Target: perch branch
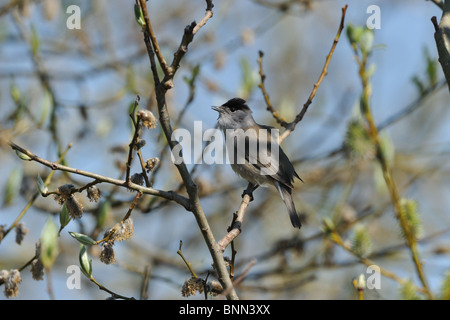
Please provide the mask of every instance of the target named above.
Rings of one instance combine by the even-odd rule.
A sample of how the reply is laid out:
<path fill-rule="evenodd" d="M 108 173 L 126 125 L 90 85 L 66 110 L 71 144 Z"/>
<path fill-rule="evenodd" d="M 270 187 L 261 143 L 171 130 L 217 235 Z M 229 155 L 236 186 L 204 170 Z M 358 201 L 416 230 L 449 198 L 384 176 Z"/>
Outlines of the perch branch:
<path fill-rule="evenodd" d="M 175 53 L 171 65 L 169 74 L 166 74 L 162 82 L 159 81 L 153 49 L 149 42 L 150 37 L 148 27 L 144 29 L 144 39 L 147 48 L 155 84 L 156 101 L 158 108 L 160 124 L 171 149 L 171 151 L 179 147 L 179 143 L 171 138 L 173 132 L 165 96 L 168 90 L 173 87 L 173 79 L 181 61 L 188 49 L 188 45 L 192 42 L 195 35 L 206 23 L 213 15 L 212 11 L 213 5 L 211 0 L 206 0 L 207 6 L 205 15 L 199 23 L 194 22 L 186 27 L 179 47 Z M 182 160 L 181 163 L 175 164 L 186 188 L 189 198 L 189 204 L 209 250 L 218 274 L 219 281 L 227 294 L 227 299 L 238 299 L 231 280 L 220 248 L 214 237 L 200 202 L 197 185 L 195 184 L 185 163 Z M 150 20 L 144 7 L 147 5 L 145 0 L 139 0 L 146 22 Z"/>

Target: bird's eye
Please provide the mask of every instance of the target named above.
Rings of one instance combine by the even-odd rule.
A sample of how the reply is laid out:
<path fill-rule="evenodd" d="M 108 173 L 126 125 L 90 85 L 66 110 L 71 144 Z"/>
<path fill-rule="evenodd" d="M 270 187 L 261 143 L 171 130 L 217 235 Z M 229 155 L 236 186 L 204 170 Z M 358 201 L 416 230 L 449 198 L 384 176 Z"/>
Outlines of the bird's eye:
<path fill-rule="evenodd" d="M 236 110 L 236 108 L 232 107 L 230 107 L 230 111 L 232 112 L 235 112 Z"/>

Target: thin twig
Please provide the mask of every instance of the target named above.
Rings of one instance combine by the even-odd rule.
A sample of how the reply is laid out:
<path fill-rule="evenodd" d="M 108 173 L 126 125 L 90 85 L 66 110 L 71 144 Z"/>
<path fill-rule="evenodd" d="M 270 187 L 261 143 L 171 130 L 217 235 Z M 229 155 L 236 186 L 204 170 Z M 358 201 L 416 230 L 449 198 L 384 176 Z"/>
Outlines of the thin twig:
<path fill-rule="evenodd" d="M 236 213 L 236 217 L 235 221 L 232 226 L 231 230 L 218 242 L 219 248 L 221 249 L 222 253 L 226 248 L 241 232 L 241 228 L 246 210 L 251 200 L 249 195 L 247 194 L 246 193 L 242 199 L 240 206 L 237 212 Z"/>
<path fill-rule="evenodd" d="M 265 82 L 266 76 L 263 69 L 262 61 L 264 54 L 262 51 L 259 51 L 258 66 L 259 64 L 259 73 L 261 81 L 259 85 L 258 86 L 261 90 L 265 100 L 266 106 L 266 110 L 270 112 L 275 120 L 277 121 L 277 123 L 286 128 L 288 124 L 284 119 L 279 116 L 276 110 L 275 111 L 271 102 L 267 91 L 265 86 Z"/>
<path fill-rule="evenodd" d="M 399 283 L 399 284 L 403 284 L 407 283 L 407 280 L 402 278 L 398 276 L 394 273 L 378 265 L 373 261 L 367 258 L 363 257 L 359 257 L 357 256 L 360 261 L 361 262 L 367 266 L 377 265 L 380 269 L 380 273 L 384 276 L 393 280 Z M 355 254 L 350 246 L 344 243 L 344 241 L 338 233 L 334 230 L 329 234 L 329 239 L 353 255 L 355 255 Z M 417 290 L 422 292 L 426 292 L 426 290 L 416 287 Z"/>
<path fill-rule="evenodd" d="M 242 283 L 245 278 L 246 278 L 252 267 L 256 264 L 257 260 L 256 259 L 252 259 L 244 269 L 242 273 L 233 281 L 233 286 L 235 287 Z M 225 289 L 221 294 L 221 296 L 226 296 L 229 294 L 229 290 L 231 289 Z"/>
<path fill-rule="evenodd" d="M 134 133 L 131 141 L 129 145 L 128 160 L 127 158 L 126 167 L 126 179 L 125 179 L 127 183 L 130 183 L 130 179 L 131 163 L 133 158 L 133 154 L 138 138 L 139 138 L 140 126 L 139 121 L 140 123 L 140 118 L 136 119 L 135 115 L 137 110 L 140 98 L 138 95 L 135 100 L 134 106 L 129 116 L 130 116 L 134 126 Z"/>
<path fill-rule="evenodd" d="M 3 237 L 4 238 L 19 222 L 23 217 L 34 202 L 41 193 L 37 190 L 35 193 L 16 219 L 8 229 L 4 232 Z M 62 162 L 70 148 L 71 148 L 72 144 L 69 144 L 56 163 L 58 164 Z M 53 172 L 52 170 L 45 180 L 44 183 L 46 185 L 50 184 L 54 174 L 54 170 Z"/>
<path fill-rule="evenodd" d="M 294 130 L 297 124 L 302 120 L 310 105 L 319 87 L 327 73 L 328 67 L 335 49 L 340 38 L 341 33 L 344 27 L 345 16 L 348 5 L 345 5 L 342 9 L 342 14 L 340 24 L 335 38 L 334 39 L 333 43 L 328 55 L 327 54 L 326 60 L 321 73 L 317 81 L 314 85 L 309 97 L 303 107 L 299 114 L 297 114 L 296 118 L 289 124 L 287 129 L 280 135 L 279 140 L 280 143 L 291 134 Z"/>
<path fill-rule="evenodd" d="M 90 281 L 97 285 L 99 289 L 108 293 L 111 294 L 112 298 L 115 299 L 131 300 L 135 300 L 135 298 L 133 297 L 128 297 L 118 294 L 111 290 L 105 287 L 98 282 L 95 278 L 91 276 Z"/>
<path fill-rule="evenodd" d="M 152 266 L 149 265 L 145 266 L 143 278 L 140 293 L 140 300 L 147 300 L 148 298 L 148 292 L 149 284 L 151 273 L 151 267 Z"/>
<path fill-rule="evenodd" d="M 149 187 L 144 187 L 134 183 L 127 183 L 126 181 L 112 178 L 93 173 L 70 167 L 66 166 L 53 162 L 43 159 L 34 154 L 30 151 L 23 148 L 11 142 L 8 142 L 12 149 L 17 150 L 25 154 L 31 158 L 31 161 L 35 161 L 44 165 L 48 167 L 53 170 L 58 170 L 62 171 L 76 174 L 96 179 L 96 180 L 107 183 L 123 187 L 144 193 L 164 198 L 170 200 L 172 200 L 183 206 L 186 210 L 191 211 L 191 204 L 187 198 L 175 192 L 171 191 L 165 191 L 156 189 Z"/>
<path fill-rule="evenodd" d="M 166 76 L 168 76 L 170 71 L 170 69 L 166 61 L 162 55 L 161 51 L 151 24 L 147 10 L 146 0 L 138 0 L 140 1 L 136 1 L 137 3 L 141 8 L 143 12 L 146 24 L 144 28 L 146 29 L 146 32 L 149 36 L 151 40 L 153 47 L 153 49 L 157 57 L 163 71 Z"/>
<path fill-rule="evenodd" d="M 279 142 L 283 141 L 295 128 L 295 126 L 303 117 L 312 101 L 319 86 L 326 74 L 327 69 L 335 48 L 337 44 L 344 26 L 345 13 L 348 6 L 347 5 L 342 8 L 342 15 L 339 29 L 335 38 L 331 49 L 328 55 L 321 74 L 318 81 L 314 84 L 314 88 L 309 97 L 302 110 L 295 120 L 289 124 L 288 128 L 280 137 Z M 228 245 L 241 233 L 240 227 L 233 227 L 218 243 L 222 253 Z M 237 217 L 236 221 L 242 224 L 243 218 L 250 201 L 250 195 L 244 195 L 237 213 Z M 273 108 L 271 108 L 271 104 L 264 86 L 265 75 L 264 75 L 261 64 L 261 59 L 260 61 L 261 88 L 265 97 L 268 110 L 274 114 Z M 262 57 L 262 52 L 260 52 L 260 60 Z M 277 120 L 277 116 L 274 116 Z"/>
<path fill-rule="evenodd" d="M 191 263 L 188 262 L 184 256 L 181 250 L 183 242 L 180 240 L 179 248 L 177 252 L 177 253 L 182 259 L 191 273 L 192 277 L 193 278 L 197 279 L 198 277 L 192 268 L 192 267 Z"/>
<path fill-rule="evenodd" d="M 171 139 L 173 132 L 165 96 L 168 90 L 173 87 L 173 78 L 179 66 L 181 60 L 188 50 L 188 46 L 192 41 L 195 35 L 206 23 L 213 15 L 212 11 L 213 5 L 211 0 L 206 0 L 207 6 L 205 15 L 199 23 L 194 22 L 186 27 L 179 47 L 175 54 L 171 65 L 169 74 L 165 76 L 162 82 L 159 81 L 154 53 L 150 41 L 152 40 L 148 33 L 148 28 L 144 29 L 144 39 L 148 53 L 155 84 L 156 101 L 158 108 L 160 124 L 172 150 L 179 147 L 179 143 Z M 227 296 L 228 299 L 239 299 L 234 289 L 221 251 L 212 232 L 207 219 L 200 202 L 197 185 L 195 184 L 185 163 L 183 161 L 175 165 L 182 179 L 189 197 L 189 204 L 209 250 L 218 274 L 218 278 L 222 286 L 229 292 Z M 148 16 L 147 11 L 143 8 L 143 12 L 146 22 L 150 20 Z M 139 0 L 142 7 L 147 5 L 144 0 Z"/>
<path fill-rule="evenodd" d="M 391 200 L 394 207 L 394 212 L 404 235 L 407 244 L 410 250 L 411 255 L 417 274 L 428 297 L 433 300 L 433 296 L 428 286 L 419 256 L 416 236 L 413 231 L 403 212 L 401 204 L 401 197 L 396 184 L 389 167 L 388 161 L 382 148 L 377 127 L 375 123 L 371 109 L 370 100 L 371 94 L 370 77 L 368 76 L 366 67 L 369 54 L 363 52 L 360 57 L 356 44 L 352 44 L 355 55 L 355 58 L 358 64 L 361 83 L 363 92 L 361 98 L 361 112 L 368 126 L 368 133 L 371 138 L 376 149 L 376 157 L 381 167 L 383 176 L 390 195 Z"/>

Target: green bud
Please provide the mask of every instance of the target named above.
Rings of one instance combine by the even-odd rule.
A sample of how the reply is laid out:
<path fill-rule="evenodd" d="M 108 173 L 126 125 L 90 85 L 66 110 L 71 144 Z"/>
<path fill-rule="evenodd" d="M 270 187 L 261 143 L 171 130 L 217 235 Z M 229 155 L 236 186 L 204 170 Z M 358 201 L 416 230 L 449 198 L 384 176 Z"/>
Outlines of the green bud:
<path fill-rule="evenodd" d="M 361 52 L 364 54 L 368 54 L 372 51 L 374 39 L 374 34 L 373 30 L 365 28 L 364 28 L 359 40 L 359 44 L 361 49 Z"/>
<path fill-rule="evenodd" d="M 335 228 L 335 224 L 334 223 L 329 217 L 324 217 L 322 223 L 323 221 L 323 231 L 326 233 L 332 232 Z"/>
<path fill-rule="evenodd" d="M 40 176 L 40 174 L 38 174 L 37 183 L 39 191 L 42 194 L 46 194 L 48 192 L 48 188 L 47 187 Z"/>
<path fill-rule="evenodd" d="M 142 9 L 141 8 L 141 7 L 136 4 L 134 6 L 134 11 L 136 20 L 138 24 L 142 27 L 144 27 L 146 24 Z"/>
<path fill-rule="evenodd" d="M 360 157 L 366 159 L 371 159 L 375 157 L 376 153 L 375 147 L 366 129 L 362 123 L 359 119 L 355 119 L 349 122 L 346 134 L 344 143 L 347 151 L 353 156 Z"/>
<path fill-rule="evenodd" d="M 356 281 L 356 289 L 359 290 L 364 290 L 366 287 L 366 280 L 364 274 L 360 274 L 357 280 Z"/>
<path fill-rule="evenodd" d="M 40 242 L 41 244 L 40 259 L 45 268 L 50 269 L 54 263 L 59 252 L 58 243 L 58 229 L 55 222 L 51 219 L 48 219 L 42 231 Z"/>
<path fill-rule="evenodd" d="M 401 210 L 401 214 L 403 218 L 407 221 L 407 226 L 409 230 L 416 239 L 421 236 L 423 232 L 422 225 L 418 211 L 416 201 L 411 199 L 406 199 L 402 198 L 400 201 Z"/>
<path fill-rule="evenodd" d="M 361 38 L 361 36 L 364 30 L 363 27 L 357 26 L 352 25 L 354 24 L 349 24 L 346 31 L 347 35 L 347 37 L 352 45 L 355 45 L 359 43 Z"/>
<path fill-rule="evenodd" d="M 19 158 L 23 160 L 30 161 L 31 159 L 32 158 L 27 155 L 17 150 L 16 149 L 16 154 Z"/>
<path fill-rule="evenodd" d="M 352 241 L 352 252 L 359 257 L 364 257 L 370 254 L 372 243 L 369 235 L 367 231 L 366 227 L 360 224 L 356 224 L 354 228 L 354 233 Z"/>

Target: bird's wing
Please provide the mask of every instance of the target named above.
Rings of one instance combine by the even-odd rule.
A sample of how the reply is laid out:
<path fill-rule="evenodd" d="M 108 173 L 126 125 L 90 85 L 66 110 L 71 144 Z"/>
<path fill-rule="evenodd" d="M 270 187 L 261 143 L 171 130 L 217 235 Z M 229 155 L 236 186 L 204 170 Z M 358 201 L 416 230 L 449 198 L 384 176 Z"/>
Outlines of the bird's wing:
<path fill-rule="evenodd" d="M 290 188 L 293 188 L 292 184 L 295 176 L 300 179 L 293 166 L 284 152 L 277 142 L 272 142 L 269 133 L 266 140 L 260 135 L 259 143 L 255 141 L 255 138 L 246 136 L 245 139 L 245 160 L 249 162 L 253 166 L 262 174 L 270 176 L 277 181 Z"/>

